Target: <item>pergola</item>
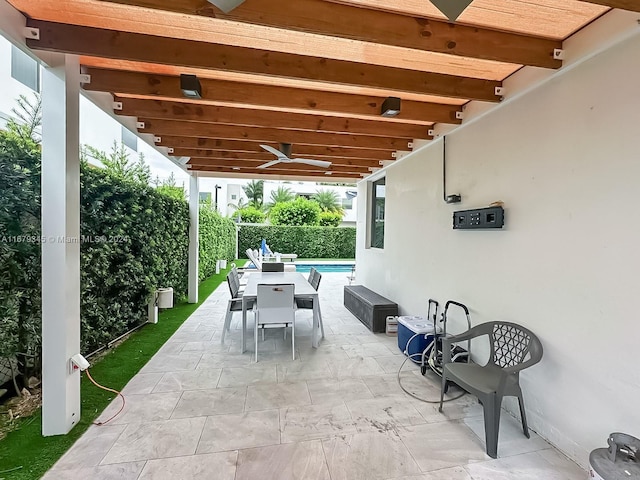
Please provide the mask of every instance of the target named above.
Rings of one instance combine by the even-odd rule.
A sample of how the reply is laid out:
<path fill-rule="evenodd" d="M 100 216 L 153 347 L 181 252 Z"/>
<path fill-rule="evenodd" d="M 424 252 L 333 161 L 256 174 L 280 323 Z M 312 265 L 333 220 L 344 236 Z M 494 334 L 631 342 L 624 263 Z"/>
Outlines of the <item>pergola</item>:
<path fill-rule="evenodd" d="M 640 3 L 633 0 L 529 0 L 475 0 L 453 24 L 427 0 L 342 0 L 248 0 L 226 15 L 206 0 L 67 0 L 0 0 L 0 28 L 11 40 L 39 57 L 46 65 L 43 81 L 43 237 L 55 239 L 79 239 L 78 96 L 82 88 L 94 101 L 140 133 L 191 175 L 190 301 L 197 301 L 197 217 L 199 176 L 346 181 L 354 182 L 464 121 L 465 112 L 472 104 L 488 110 L 512 93 L 503 88 L 503 80 L 524 67 L 549 71 L 562 68 L 563 41 L 613 8 L 640 11 Z M 79 374 L 69 369 L 69 358 L 79 350 L 79 241 L 51 241 L 43 244 L 43 434 L 48 435 L 68 433 L 79 417 Z M 257 168 L 275 158 L 259 145 L 278 147 L 283 143 L 292 144 L 291 156 L 331 161 L 329 168 L 293 163 Z M 201 85 L 201 99 L 185 99 L 180 87 L 180 74 L 196 75 Z M 381 117 L 382 103 L 389 97 L 401 98 L 400 114 L 392 118 Z"/>

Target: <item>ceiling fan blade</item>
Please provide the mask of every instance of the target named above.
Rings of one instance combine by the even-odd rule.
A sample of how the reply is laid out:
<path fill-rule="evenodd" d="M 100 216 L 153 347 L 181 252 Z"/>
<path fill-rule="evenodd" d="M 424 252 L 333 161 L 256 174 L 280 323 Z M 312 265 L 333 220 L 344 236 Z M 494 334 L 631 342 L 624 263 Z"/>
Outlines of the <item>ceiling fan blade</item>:
<path fill-rule="evenodd" d="M 241 4 L 246 0 L 207 0 L 214 5 L 226 14 L 237 8 Z"/>
<path fill-rule="evenodd" d="M 327 161 L 316 160 L 300 158 L 291 159 L 292 162 L 305 164 L 319 167 L 323 168 L 327 168 L 331 166 L 331 162 Z"/>
<path fill-rule="evenodd" d="M 270 146 L 266 145 L 260 145 L 260 147 L 269 152 L 275 155 L 280 159 L 287 159 L 288 157 L 278 150 Z"/>
<path fill-rule="evenodd" d="M 267 168 L 282 162 L 279 160 L 278 159 L 261 165 L 256 168 L 262 169 Z"/>

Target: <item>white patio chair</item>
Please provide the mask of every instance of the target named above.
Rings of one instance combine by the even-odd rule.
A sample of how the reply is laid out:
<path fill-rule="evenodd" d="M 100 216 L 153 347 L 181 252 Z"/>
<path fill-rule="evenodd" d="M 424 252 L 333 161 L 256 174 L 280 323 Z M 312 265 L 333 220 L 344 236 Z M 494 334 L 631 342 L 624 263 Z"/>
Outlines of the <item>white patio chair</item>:
<path fill-rule="evenodd" d="M 257 284 L 257 299 L 254 307 L 255 325 L 254 330 L 255 352 L 255 361 L 258 362 L 258 332 L 259 328 L 263 328 L 263 336 L 265 327 L 284 326 L 286 335 L 286 327 L 291 326 L 292 353 L 292 357 L 295 361 L 295 303 L 294 298 L 295 292 L 295 288 L 293 284 Z"/>

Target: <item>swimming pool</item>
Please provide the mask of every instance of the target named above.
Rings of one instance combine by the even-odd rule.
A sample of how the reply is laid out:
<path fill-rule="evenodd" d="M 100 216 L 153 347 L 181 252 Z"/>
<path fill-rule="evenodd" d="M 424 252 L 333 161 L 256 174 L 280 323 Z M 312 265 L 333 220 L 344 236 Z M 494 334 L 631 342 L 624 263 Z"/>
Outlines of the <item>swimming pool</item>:
<path fill-rule="evenodd" d="M 353 264 L 314 264 L 296 263 L 296 271 L 302 273 L 308 273 L 312 266 L 321 273 L 345 272 L 350 273 L 352 270 Z"/>
<path fill-rule="evenodd" d="M 321 273 L 351 273 L 354 264 L 343 263 L 339 264 L 334 264 L 326 263 L 328 264 L 306 263 L 296 263 L 296 271 L 300 273 L 309 273 L 312 266 Z M 254 268 L 252 263 L 248 262 L 246 268 L 250 270 Z"/>

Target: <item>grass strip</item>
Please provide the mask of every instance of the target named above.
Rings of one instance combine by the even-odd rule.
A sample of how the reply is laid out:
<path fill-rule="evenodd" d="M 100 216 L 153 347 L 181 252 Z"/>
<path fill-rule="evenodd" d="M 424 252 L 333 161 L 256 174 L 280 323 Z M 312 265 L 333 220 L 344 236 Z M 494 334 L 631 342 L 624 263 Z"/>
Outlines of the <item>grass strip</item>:
<path fill-rule="evenodd" d="M 4 440 L 0 441 L 0 480 L 32 480 L 41 478 L 87 429 L 116 395 L 97 388 L 83 375 L 81 381 L 81 418 L 78 424 L 66 435 L 43 437 L 41 433 L 42 413 L 40 409 L 31 416 L 21 420 L 16 430 L 10 432 Z M 91 367 L 91 374 L 98 383 L 120 391 L 135 374 L 139 371 L 182 324 L 223 281 L 228 269 L 201 282 L 199 286 L 199 302 L 195 304 L 183 302 L 176 304 L 173 309 L 161 312 L 158 323 L 153 325 L 149 324 L 130 335 L 125 341 L 108 352 Z"/>

